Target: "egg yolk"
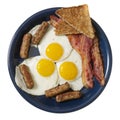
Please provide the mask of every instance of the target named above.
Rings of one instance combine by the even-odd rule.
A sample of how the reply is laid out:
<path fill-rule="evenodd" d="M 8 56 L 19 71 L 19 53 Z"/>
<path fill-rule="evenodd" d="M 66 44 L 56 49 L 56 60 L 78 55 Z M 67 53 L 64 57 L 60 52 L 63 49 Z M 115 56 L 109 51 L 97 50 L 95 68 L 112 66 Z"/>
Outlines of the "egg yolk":
<path fill-rule="evenodd" d="M 51 60 L 45 59 L 41 59 L 37 64 L 36 68 L 39 74 L 45 77 L 49 76 L 53 73 L 55 69 L 55 65 L 54 64 Z"/>
<path fill-rule="evenodd" d="M 46 53 L 47 57 L 48 57 L 53 60 L 55 61 L 60 59 L 63 54 L 63 49 L 61 45 L 57 43 L 52 43 L 48 45 L 46 49 Z"/>
<path fill-rule="evenodd" d="M 76 65 L 72 62 L 65 62 L 61 64 L 59 68 L 59 72 L 62 78 L 64 78 L 66 80 L 74 80 L 76 78 L 78 71 Z"/>

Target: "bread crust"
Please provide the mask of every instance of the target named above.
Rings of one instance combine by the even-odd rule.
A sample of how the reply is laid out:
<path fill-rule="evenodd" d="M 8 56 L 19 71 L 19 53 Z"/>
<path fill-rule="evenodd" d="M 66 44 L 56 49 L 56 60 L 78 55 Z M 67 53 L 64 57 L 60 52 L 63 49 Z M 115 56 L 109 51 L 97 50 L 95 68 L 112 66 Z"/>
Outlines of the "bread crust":
<path fill-rule="evenodd" d="M 72 27 L 77 31 L 80 33 L 84 34 L 85 35 L 90 38 L 94 38 L 95 34 L 94 36 L 94 30 L 92 25 L 91 20 L 89 13 L 88 6 L 85 4 L 86 5 L 76 6 L 66 8 L 62 8 L 57 10 L 56 11 L 55 13 L 64 21 Z"/>

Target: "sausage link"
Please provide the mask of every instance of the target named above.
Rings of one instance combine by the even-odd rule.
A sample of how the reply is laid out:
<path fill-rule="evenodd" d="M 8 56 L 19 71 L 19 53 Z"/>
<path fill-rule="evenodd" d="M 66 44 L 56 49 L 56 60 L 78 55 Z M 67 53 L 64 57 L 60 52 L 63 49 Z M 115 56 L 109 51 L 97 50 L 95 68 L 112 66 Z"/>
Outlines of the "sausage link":
<path fill-rule="evenodd" d="M 81 97 L 81 95 L 80 91 L 71 91 L 73 92 L 68 92 L 61 94 L 57 95 L 56 97 L 56 101 L 58 102 L 69 101 L 67 100 L 77 99 Z"/>
<path fill-rule="evenodd" d="M 32 38 L 32 44 L 36 44 L 35 45 L 39 44 L 40 41 L 44 35 L 48 28 L 49 24 L 49 23 L 44 21 L 43 23 L 42 21 L 42 23 Z"/>
<path fill-rule="evenodd" d="M 23 58 L 27 58 L 28 56 L 29 49 L 30 45 L 30 43 L 32 36 L 30 33 L 28 33 L 23 36 L 22 44 L 20 50 L 20 57 Z"/>
<path fill-rule="evenodd" d="M 28 66 L 27 66 L 24 64 L 23 64 L 19 66 L 20 72 L 22 73 L 26 86 L 28 89 L 32 89 L 34 85 L 34 84 L 31 74 L 30 74 Z"/>
<path fill-rule="evenodd" d="M 70 86 L 67 81 L 66 83 L 56 87 L 50 89 L 45 91 L 46 98 L 47 97 L 52 97 L 64 92 L 69 90 L 70 88 Z"/>

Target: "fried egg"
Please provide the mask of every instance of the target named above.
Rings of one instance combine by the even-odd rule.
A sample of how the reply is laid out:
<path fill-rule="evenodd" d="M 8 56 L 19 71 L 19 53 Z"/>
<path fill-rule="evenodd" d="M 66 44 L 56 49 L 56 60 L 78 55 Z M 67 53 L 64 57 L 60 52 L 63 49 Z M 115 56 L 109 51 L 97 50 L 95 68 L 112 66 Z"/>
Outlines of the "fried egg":
<path fill-rule="evenodd" d="M 52 60 L 53 61 L 61 61 L 67 58 L 70 54 L 73 48 L 72 47 L 70 44 L 68 39 L 67 36 L 61 35 L 62 36 L 58 36 L 55 34 L 54 27 L 50 25 L 46 33 L 40 42 L 38 46 L 39 51 L 41 55 L 47 58 Z"/>
<path fill-rule="evenodd" d="M 23 77 L 19 69 L 19 65 L 17 68 L 16 66 L 16 71 L 15 80 L 17 85 L 24 91 L 30 94 L 35 95 L 43 95 L 45 94 L 45 90 L 55 87 L 58 85 L 58 75 L 57 71 L 56 66 L 53 61 L 52 61 L 41 56 L 37 56 L 35 57 L 29 58 L 23 61 L 21 64 L 24 64 L 28 66 L 34 82 L 34 87 L 32 89 L 28 89 L 25 84 L 23 78 Z"/>
<path fill-rule="evenodd" d="M 66 83 L 64 82 L 68 82 L 70 85 L 72 90 L 80 90 L 83 86 L 81 75 L 82 73 L 82 60 L 80 55 L 74 50 L 73 50 L 68 58 L 60 62 L 58 62 L 56 63 L 59 76 L 58 81 L 58 82 L 60 85 Z"/>

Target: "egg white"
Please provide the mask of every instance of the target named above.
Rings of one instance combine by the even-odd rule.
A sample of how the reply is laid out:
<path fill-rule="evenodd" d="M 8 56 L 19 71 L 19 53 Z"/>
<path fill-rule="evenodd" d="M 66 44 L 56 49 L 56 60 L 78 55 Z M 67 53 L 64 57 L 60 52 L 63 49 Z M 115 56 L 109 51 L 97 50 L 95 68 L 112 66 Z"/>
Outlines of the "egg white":
<path fill-rule="evenodd" d="M 81 74 L 82 74 L 82 60 L 80 55 L 74 50 L 73 50 L 68 58 L 60 62 L 58 62 L 56 63 L 59 77 L 58 80 L 58 82 L 60 85 L 66 83 L 64 82 L 68 82 L 70 85 L 72 90 L 80 90 L 83 86 Z M 68 62 L 66 61 L 73 62 L 75 64 L 78 70 L 78 73 L 75 79 L 73 80 L 66 80 L 63 78 L 62 77 L 59 72 L 59 69 L 60 65 L 64 62 Z"/>
<path fill-rule="evenodd" d="M 55 65 L 55 69 L 52 75 L 47 77 L 44 77 L 39 74 L 36 69 L 36 65 L 39 60 L 45 57 L 40 56 L 37 56 L 35 57 L 29 58 L 23 61 L 21 64 L 24 64 L 28 66 L 31 74 L 34 81 L 34 87 L 32 89 L 28 89 L 25 84 L 23 78 L 23 77 L 19 69 L 19 67 L 16 67 L 16 71 L 15 80 L 16 84 L 24 91 L 30 94 L 35 95 L 43 95 L 45 94 L 45 90 L 55 87 L 58 85 L 58 76 L 56 67 Z"/>
<path fill-rule="evenodd" d="M 54 27 L 50 25 L 46 33 L 43 37 L 38 46 L 39 51 L 41 55 L 49 59 L 46 54 L 46 52 L 45 52 L 48 45 L 52 43 L 57 43 L 61 45 L 63 49 L 64 52 L 63 53 L 62 57 L 58 60 L 56 61 L 61 61 L 67 58 L 70 54 L 73 49 L 69 42 L 68 38 L 66 38 L 68 37 L 64 35 L 58 36 L 56 35 L 54 30 L 56 29 Z"/>

